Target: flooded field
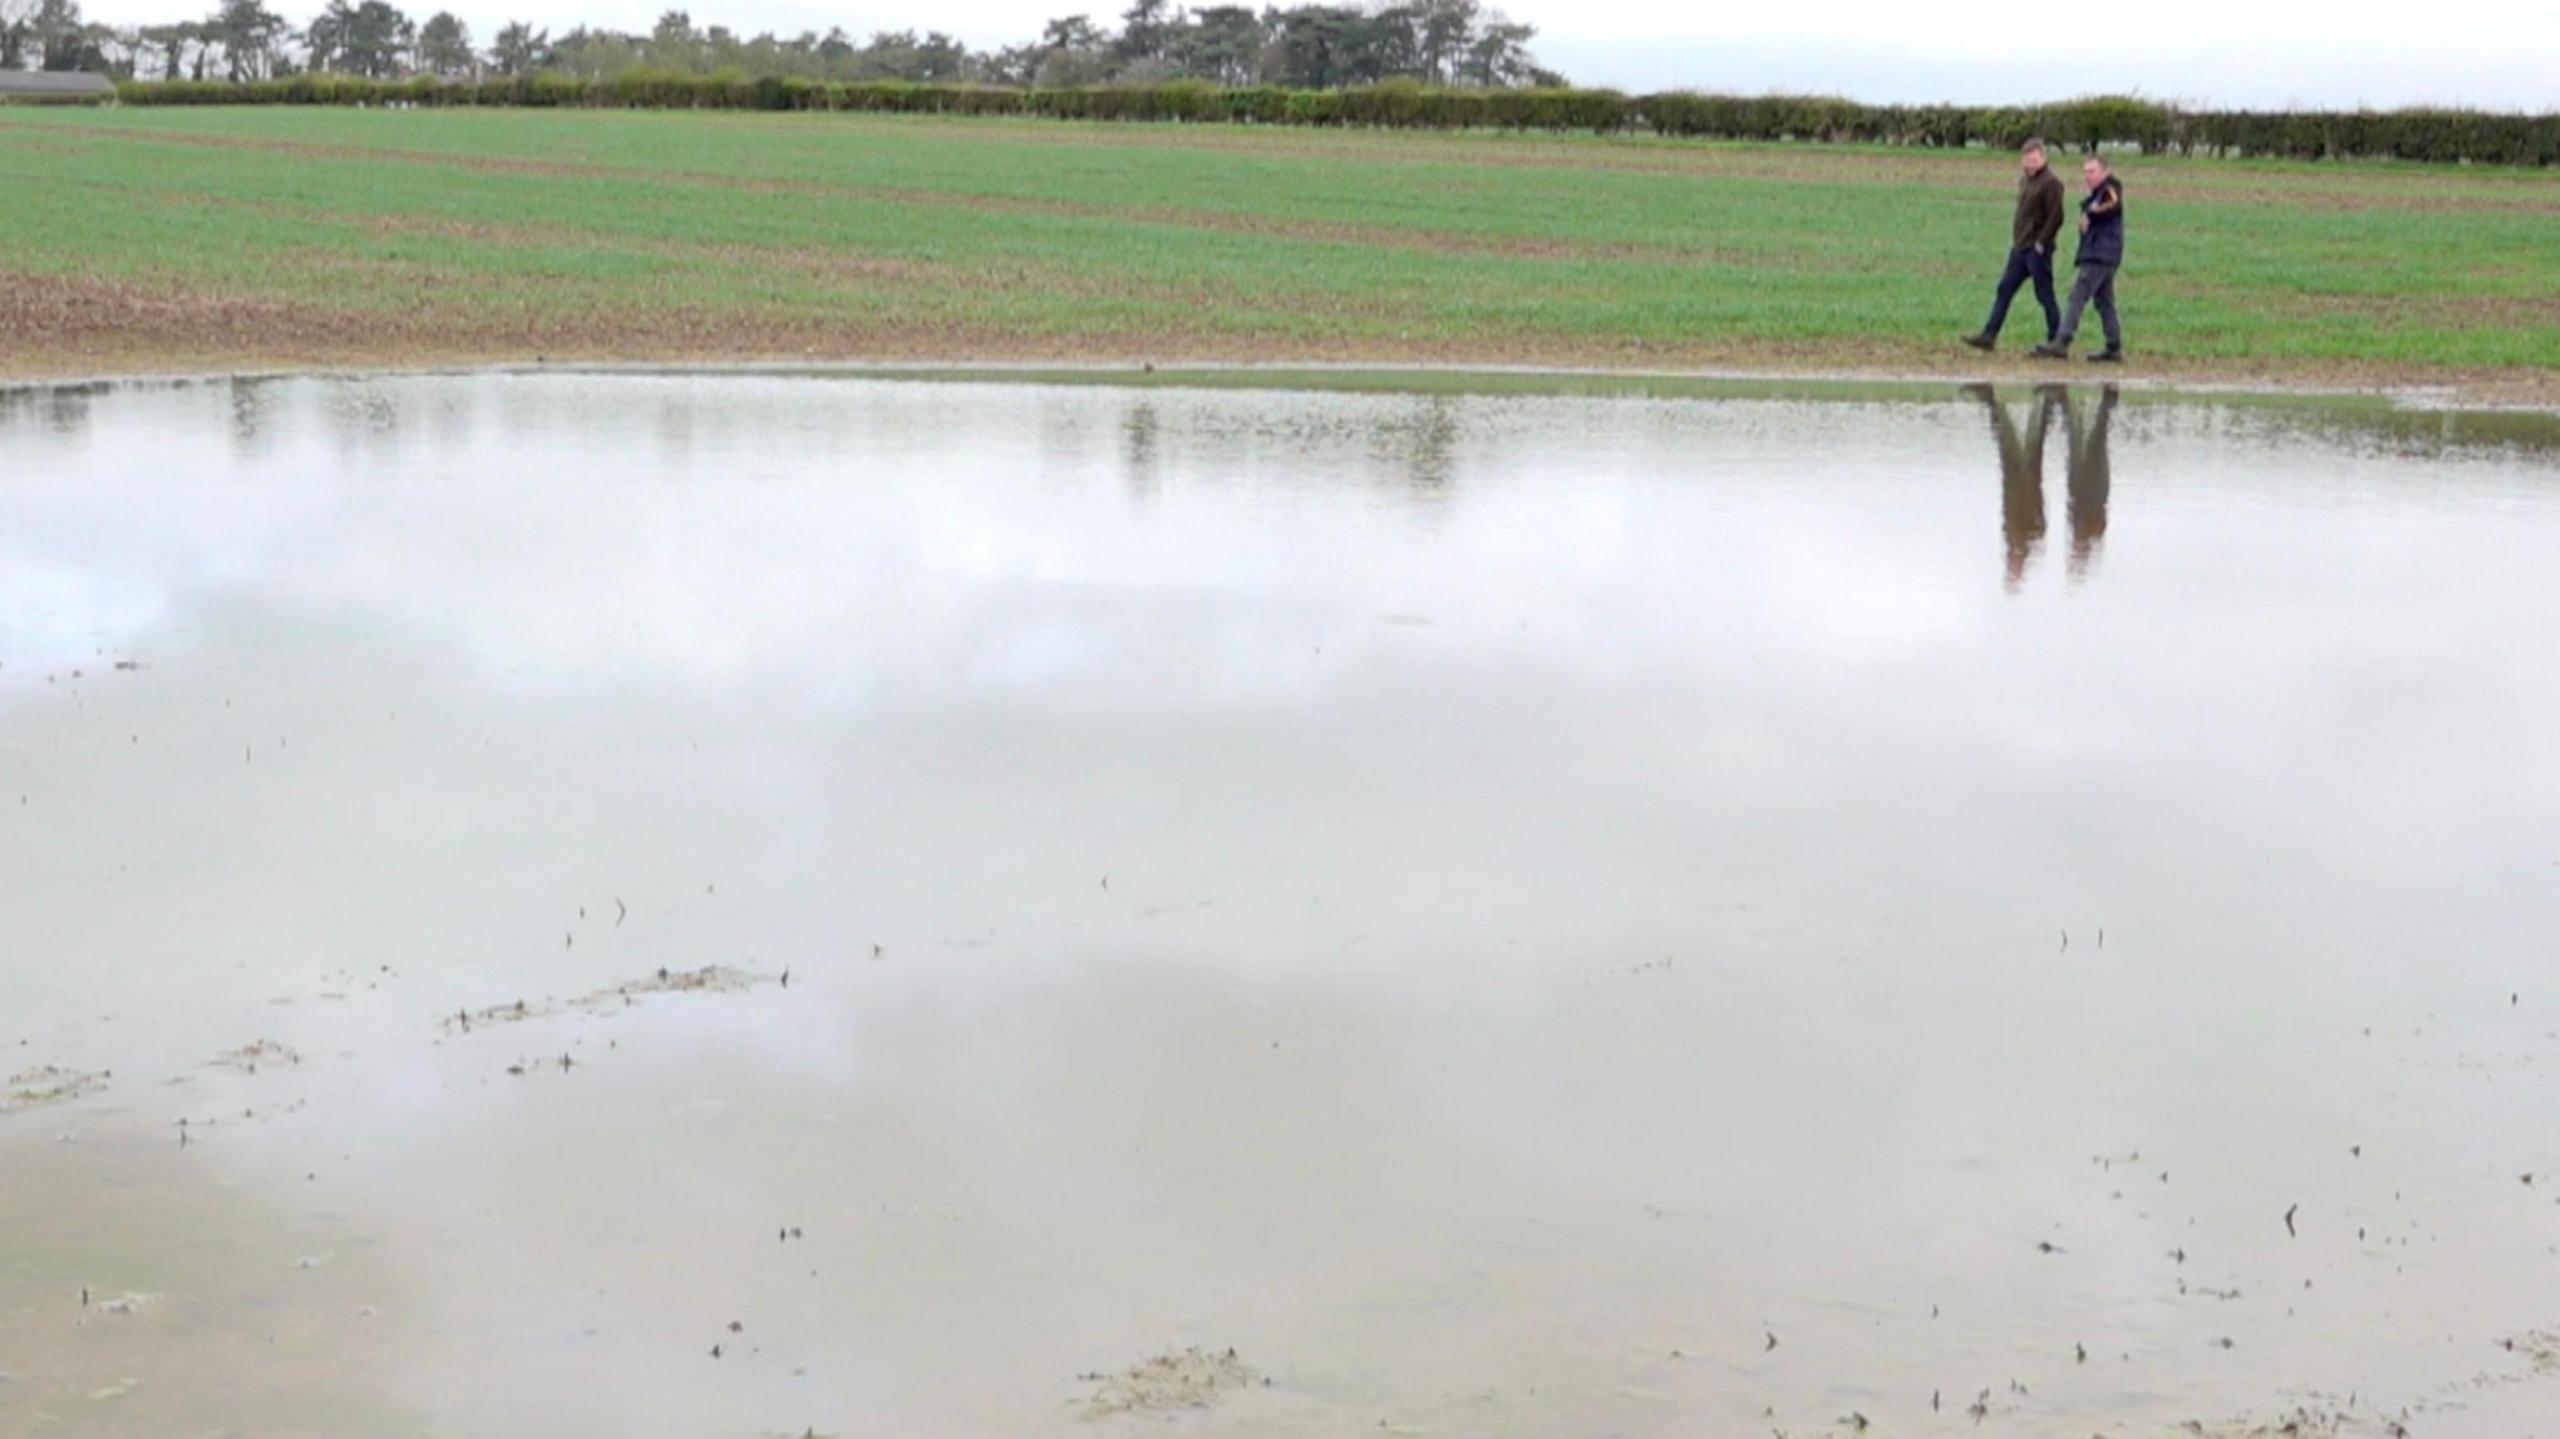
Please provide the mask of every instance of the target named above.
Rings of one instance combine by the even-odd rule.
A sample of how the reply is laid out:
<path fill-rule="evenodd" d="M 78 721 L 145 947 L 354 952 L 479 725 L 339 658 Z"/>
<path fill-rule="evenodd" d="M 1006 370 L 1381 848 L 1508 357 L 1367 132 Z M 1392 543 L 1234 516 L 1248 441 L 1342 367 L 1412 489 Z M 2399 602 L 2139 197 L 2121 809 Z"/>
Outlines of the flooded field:
<path fill-rule="evenodd" d="M 1549 1436 L 2560 1435 L 2560 421 L 2060 390 L 1428 395 L 782 376 L 545 375 L 28 390 L 0 402 L 0 1434 L 32 1436 Z"/>

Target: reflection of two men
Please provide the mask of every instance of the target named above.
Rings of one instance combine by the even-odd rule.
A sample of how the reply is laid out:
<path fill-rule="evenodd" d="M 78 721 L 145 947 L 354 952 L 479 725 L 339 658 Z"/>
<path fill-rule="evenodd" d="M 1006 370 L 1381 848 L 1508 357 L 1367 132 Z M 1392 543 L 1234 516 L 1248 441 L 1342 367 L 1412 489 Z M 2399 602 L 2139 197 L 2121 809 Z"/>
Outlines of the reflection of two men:
<path fill-rule="evenodd" d="M 2013 589 L 2020 584 L 2045 534 L 2044 461 L 2048 435 L 2058 419 L 2067 441 L 2067 520 L 2071 537 L 2069 572 L 2083 575 L 2105 532 L 2110 479 L 2108 433 L 2119 395 L 2116 386 L 2104 386 L 2090 415 L 2066 385 L 2038 386 L 2029 401 L 2023 432 L 2012 412 L 1988 384 L 1967 387 L 1988 411 L 2000 457 L 2006 583 Z"/>

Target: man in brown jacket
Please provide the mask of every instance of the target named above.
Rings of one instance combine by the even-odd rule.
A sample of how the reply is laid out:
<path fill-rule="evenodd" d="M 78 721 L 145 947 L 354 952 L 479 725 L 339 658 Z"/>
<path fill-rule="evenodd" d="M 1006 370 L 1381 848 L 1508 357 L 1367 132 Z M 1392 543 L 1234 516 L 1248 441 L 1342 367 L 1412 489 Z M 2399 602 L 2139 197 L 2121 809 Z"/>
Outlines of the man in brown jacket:
<path fill-rule="evenodd" d="M 2043 140 L 2030 138 L 2021 149 L 2021 176 L 2013 222 L 2013 245 L 1986 324 L 1979 333 L 1965 337 L 1964 344 L 1986 352 L 1994 349 L 2016 291 L 2030 279 L 2046 319 L 2046 340 L 2051 341 L 2061 324 L 2052 275 L 2052 258 L 2064 217 L 2064 187 L 2049 168 Z"/>

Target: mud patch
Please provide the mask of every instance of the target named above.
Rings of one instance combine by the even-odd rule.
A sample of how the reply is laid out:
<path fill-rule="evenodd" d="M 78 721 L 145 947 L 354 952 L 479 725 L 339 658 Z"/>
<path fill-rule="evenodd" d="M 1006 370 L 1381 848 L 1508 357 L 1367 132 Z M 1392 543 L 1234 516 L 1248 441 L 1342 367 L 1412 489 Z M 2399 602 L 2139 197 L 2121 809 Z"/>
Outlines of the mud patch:
<path fill-rule="evenodd" d="M 1241 1360 L 1233 1348 L 1215 1352 L 1193 1347 L 1156 1356 L 1115 1374 L 1090 1373 L 1079 1377 L 1098 1386 L 1083 1408 L 1087 1419 L 1101 1419 L 1129 1413 L 1166 1413 L 1210 1407 L 1229 1392 L 1269 1382 Z"/>
<path fill-rule="evenodd" d="M 161 287 L 138 281 L 114 281 L 88 276 L 49 276 L 0 272 L 0 330 L 17 346 L 85 352 L 87 348 L 145 333 L 167 342 L 185 338 L 210 344 L 264 341 L 280 333 L 341 335 L 352 342 L 364 334 L 355 321 L 322 308 L 176 286 Z"/>

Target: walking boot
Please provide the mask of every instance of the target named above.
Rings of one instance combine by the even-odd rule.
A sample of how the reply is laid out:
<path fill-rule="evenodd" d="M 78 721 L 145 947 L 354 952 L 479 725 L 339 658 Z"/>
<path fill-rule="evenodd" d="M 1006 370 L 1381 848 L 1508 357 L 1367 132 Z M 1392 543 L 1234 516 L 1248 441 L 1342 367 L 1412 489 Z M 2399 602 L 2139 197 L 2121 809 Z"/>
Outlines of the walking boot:
<path fill-rule="evenodd" d="M 2069 353 L 2069 341 L 2049 340 L 2034 347 L 2028 352 L 2031 357 L 2044 359 L 2059 360 L 2067 360 Z"/>
<path fill-rule="evenodd" d="M 1986 332 L 1968 335 L 1962 338 L 1961 343 L 1976 350 L 1988 353 L 1996 348 L 1996 337 Z"/>
<path fill-rule="evenodd" d="M 2089 362 L 2097 364 L 2122 364 L 2125 359 L 2124 352 L 2119 348 L 2111 347 L 2089 357 Z"/>

